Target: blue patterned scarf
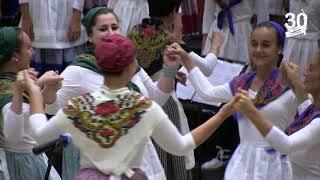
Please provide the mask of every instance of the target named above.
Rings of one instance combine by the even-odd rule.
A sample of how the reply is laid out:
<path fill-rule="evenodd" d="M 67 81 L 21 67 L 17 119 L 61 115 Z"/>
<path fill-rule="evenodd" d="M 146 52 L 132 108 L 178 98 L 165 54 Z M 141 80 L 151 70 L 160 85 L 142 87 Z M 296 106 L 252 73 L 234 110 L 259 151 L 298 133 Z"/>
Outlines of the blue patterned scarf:
<path fill-rule="evenodd" d="M 298 131 L 306 126 L 310 123 L 311 123 L 313 119 L 318 118 L 320 118 L 320 108 L 315 106 L 313 104 L 309 106 L 301 115 L 297 115 L 295 119 L 285 130 L 286 134 L 290 135 Z"/>

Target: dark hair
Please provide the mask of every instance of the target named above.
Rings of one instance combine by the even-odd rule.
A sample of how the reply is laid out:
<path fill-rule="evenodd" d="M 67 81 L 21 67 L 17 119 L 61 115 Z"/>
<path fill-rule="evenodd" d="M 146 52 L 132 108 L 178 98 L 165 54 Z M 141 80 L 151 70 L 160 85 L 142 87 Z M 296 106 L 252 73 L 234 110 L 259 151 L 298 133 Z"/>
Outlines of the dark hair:
<path fill-rule="evenodd" d="M 99 11 L 93 16 L 93 20 L 91 25 L 89 29 L 88 30 L 87 34 L 90 35 L 92 32 L 92 27 L 96 25 L 97 17 L 100 15 L 105 14 L 109 14 L 109 13 L 113 15 L 114 15 L 115 19 L 116 17 L 117 22 L 119 22 L 118 16 L 115 14 L 113 10 L 106 8 L 104 9 L 103 9 Z"/>
<path fill-rule="evenodd" d="M 21 28 L 17 27 L 16 28 L 17 35 L 16 40 L 16 50 L 14 51 L 19 52 L 20 52 L 22 47 L 23 41 L 23 32 Z"/>
<path fill-rule="evenodd" d="M 251 37 L 254 31 L 259 28 L 268 28 L 272 29 L 276 36 L 276 42 L 278 46 L 279 47 L 283 49 L 284 47 L 284 38 L 285 34 L 284 33 L 284 29 L 278 24 L 271 21 L 268 21 L 257 24 L 255 27 L 254 27 L 251 33 Z M 281 64 L 283 58 L 283 54 L 281 53 L 280 53 L 278 59 L 277 66 L 278 68 Z M 254 69 L 252 62 L 250 62 L 250 66 Z"/>
<path fill-rule="evenodd" d="M 181 2 L 181 0 L 148 0 L 149 8 L 149 16 L 152 17 L 164 17 L 169 16 L 172 11 L 174 10 L 177 12 L 178 12 Z"/>

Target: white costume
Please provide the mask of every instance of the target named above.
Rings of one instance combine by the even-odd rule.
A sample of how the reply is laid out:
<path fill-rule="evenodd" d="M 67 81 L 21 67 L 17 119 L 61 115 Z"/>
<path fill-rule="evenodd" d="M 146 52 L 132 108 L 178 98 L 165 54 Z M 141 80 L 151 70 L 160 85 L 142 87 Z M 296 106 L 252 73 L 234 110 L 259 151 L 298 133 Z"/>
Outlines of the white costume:
<path fill-rule="evenodd" d="M 141 23 L 144 18 L 148 18 L 149 16 L 149 10 L 148 1 L 146 0 L 109 0 L 110 2 L 110 8 L 112 8 L 119 19 L 120 28 L 122 32 L 124 35 L 128 35 L 134 26 Z"/>
<path fill-rule="evenodd" d="M 257 12 L 259 12 L 258 17 L 258 22 L 263 21 L 268 19 L 265 6 L 265 1 L 257 0 L 259 1 L 251 0 L 243 0 L 238 4 L 237 4 L 231 8 L 233 23 L 234 30 L 234 34 L 232 35 L 229 28 L 229 24 L 227 18 L 225 14 L 223 26 L 224 36 L 224 41 L 219 52 L 218 57 L 221 57 L 233 60 L 238 60 L 244 62 L 249 62 L 248 47 L 250 34 L 252 30 L 250 22 L 255 10 Z M 208 34 L 206 42 L 203 48 L 202 54 L 207 54 L 211 47 L 211 41 L 214 31 L 218 30 L 217 23 L 217 18 L 218 14 L 221 10 L 220 5 L 216 4 L 215 0 L 205 0 L 205 4 L 203 20 L 203 34 Z"/>
<path fill-rule="evenodd" d="M 306 68 L 319 51 L 320 29 L 320 23 L 319 19 L 320 13 L 320 0 L 290 0 L 290 12 L 296 16 L 300 13 L 302 13 L 301 8 L 305 12 L 308 17 L 307 22 L 307 28 L 306 35 L 303 34 L 288 38 L 285 45 L 284 54 L 284 59 L 290 60 L 292 62 L 300 66 L 301 70 L 302 69 Z M 301 21 L 303 21 L 301 17 Z"/>
<path fill-rule="evenodd" d="M 196 146 L 191 133 L 181 136 L 178 130 L 170 121 L 167 116 L 163 111 L 160 106 L 150 100 L 146 100 L 140 97 L 139 93 L 131 91 L 126 88 L 111 90 L 104 86 L 99 91 L 83 96 L 75 98 L 77 102 L 69 103 L 64 109 L 59 111 L 49 122 L 44 114 L 35 114 L 30 117 L 31 125 L 35 135 L 40 141 L 45 142 L 50 140 L 61 133 L 66 132 L 71 133 L 75 145 L 80 149 L 81 157 L 81 168 L 90 168 L 97 169 L 105 174 L 108 174 L 115 178 L 119 178 L 120 175 L 124 174 L 128 175 L 133 168 L 141 167 L 143 156 L 144 146 L 148 141 L 150 136 L 163 148 L 167 151 L 173 154 L 182 156 L 193 150 Z M 124 107 L 130 107 L 130 113 L 120 115 L 123 119 L 117 119 L 120 124 L 120 120 L 125 120 L 124 116 L 129 116 L 137 111 L 139 116 L 134 116 L 135 124 L 133 125 L 130 123 L 121 127 L 127 131 L 115 131 L 121 133 L 118 140 L 113 138 L 116 137 L 103 134 L 114 127 L 109 124 L 92 129 L 92 133 L 97 134 L 90 138 L 90 134 L 87 134 L 76 126 L 77 120 L 72 118 L 80 118 L 87 121 L 92 127 L 98 124 L 93 122 L 93 118 L 97 118 L 99 124 L 107 120 L 105 117 L 112 118 L 113 116 L 99 114 L 97 108 L 102 103 L 109 103 L 116 104 L 121 109 L 116 111 L 115 116 Z M 92 118 L 83 118 L 79 116 L 73 116 L 71 112 L 83 112 L 84 108 L 93 115 Z M 115 144 L 111 144 L 109 140 L 104 139 L 107 135 Z M 127 98 L 133 100 L 128 103 L 121 103 L 121 99 L 125 102 L 129 102 Z M 92 101 L 87 101 L 87 97 L 92 98 Z M 132 107 L 129 103 L 135 103 Z M 98 133 L 94 130 L 98 128 Z"/>
<path fill-rule="evenodd" d="M 286 158 L 281 158 L 280 153 L 275 151 L 270 152 L 271 146 L 263 137 L 247 117 L 242 116 L 237 119 L 239 127 L 240 143 L 229 162 L 225 172 L 224 178 L 227 180 L 232 180 L 236 179 L 243 180 L 270 180 L 268 179 L 286 180 L 292 176 L 289 160 Z M 292 91 L 289 90 L 260 109 L 263 114 L 271 120 L 273 124 L 281 129 L 285 129 L 292 120 L 295 114 L 297 105 L 296 99 Z M 214 87 L 210 83 L 204 76 L 196 66 L 189 73 L 188 78 L 200 96 L 208 101 L 221 102 L 227 102 L 231 100 L 233 96 L 230 88 L 229 83 Z M 249 90 L 251 97 L 255 97 L 257 93 Z"/>
<path fill-rule="evenodd" d="M 85 93 L 92 92 L 100 88 L 103 83 L 103 76 L 93 71 L 83 67 L 77 66 L 68 66 L 61 74 L 62 77 L 64 77 L 62 88 L 57 92 L 57 97 L 56 101 L 52 104 L 46 106 L 46 113 L 54 115 L 55 113 L 67 103 L 67 101 L 74 97 L 78 96 Z M 131 81 L 138 86 L 142 94 L 146 97 L 150 98 L 154 100 L 161 105 L 165 104 L 170 95 L 174 95 L 174 98 L 177 102 L 177 99 L 174 93 L 169 94 L 162 92 L 158 87 L 156 82 L 155 84 L 141 67 L 141 70 L 134 75 Z M 156 152 L 151 142 L 148 142 L 148 146 L 146 146 L 145 156 L 144 161 L 144 169 L 146 173 L 150 178 L 162 180 L 166 179 L 164 171 L 159 160 Z M 216 56 L 211 53 L 207 55 L 205 59 L 192 52 L 189 53 L 189 54 L 197 65 L 199 65 L 206 75 L 210 75 L 216 63 Z M 188 122 L 186 117 L 183 112 L 179 111 L 180 115 L 184 121 L 181 122 L 182 132 L 185 134 L 189 132 Z M 190 154 L 186 159 L 187 165 L 190 169 L 194 166 L 194 156 Z M 182 106 L 179 103 L 179 108 L 183 110 Z"/>
<path fill-rule="evenodd" d="M 294 180 L 299 180 L 303 179 L 308 180 L 318 180 L 320 177 L 320 157 L 318 154 L 320 151 L 320 138 L 319 140 L 320 132 L 320 118 L 314 118 L 312 122 L 303 128 L 289 136 L 282 132 L 278 127 L 274 126 L 269 133 L 265 137 L 268 142 L 278 151 L 283 154 L 289 154 L 290 159 L 292 163 L 293 177 Z M 312 103 L 311 100 L 308 100 L 299 106 L 298 111 L 300 115 L 306 107 Z"/>

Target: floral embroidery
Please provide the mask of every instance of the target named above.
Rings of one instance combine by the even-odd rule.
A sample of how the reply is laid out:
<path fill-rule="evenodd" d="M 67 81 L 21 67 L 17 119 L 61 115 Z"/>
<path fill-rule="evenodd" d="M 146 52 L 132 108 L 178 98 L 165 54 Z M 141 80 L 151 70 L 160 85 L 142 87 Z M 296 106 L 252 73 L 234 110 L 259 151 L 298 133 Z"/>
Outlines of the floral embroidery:
<path fill-rule="evenodd" d="M 86 94 L 80 97 L 72 99 L 64 108 L 64 112 L 73 123 L 74 126 L 82 132 L 86 134 L 88 138 L 93 140 L 98 143 L 101 147 L 105 148 L 109 148 L 113 146 L 119 138 L 127 134 L 131 128 L 138 124 L 142 116 L 145 112 L 145 109 L 149 107 L 153 102 L 142 96 L 138 93 L 132 91 L 132 92 L 125 93 L 117 95 L 115 99 L 97 103 L 100 99 L 99 97 L 95 97 L 91 94 Z M 105 93 L 102 91 L 101 96 Z"/>
<path fill-rule="evenodd" d="M 96 109 L 95 108 L 95 112 L 97 115 L 106 116 L 110 114 L 112 114 L 118 111 L 119 109 L 119 107 L 115 104 L 113 104 L 108 102 L 106 103 L 105 103 L 98 105 Z"/>
<path fill-rule="evenodd" d="M 91 54 L 85 53 L 87 54 L 82 54 L 77 57 L 77 59 L 86 60 L 91 61 L 95 61 L 95 57 Z"/>
<path fill-rule="evenodd" d="M 14 93 L 13 90 L 13 86 L 15 82 L 15 81 L 10 78 L 2 78 L 4 79 L 0 79 L 0 95 L 14 94 L 12 93 Z"/>
<path fill-rule="evenodd" d="M 171 36 L 166 32 L 164 30 L 158 29 L 154 26 L 148 27 L 143 27 L 140 25 L 134 27 L 129 36 L 133 41 L 135 44 L 137 48 L 137 60 L 139 61 L 139 65 L 146 69 L 147 68 L 155 61 L 163 60 L 161 58 L 161 56 L 162 51 L 165 47 L 165 46 L 174 42 L 175 42 L 174 38 Z"/>

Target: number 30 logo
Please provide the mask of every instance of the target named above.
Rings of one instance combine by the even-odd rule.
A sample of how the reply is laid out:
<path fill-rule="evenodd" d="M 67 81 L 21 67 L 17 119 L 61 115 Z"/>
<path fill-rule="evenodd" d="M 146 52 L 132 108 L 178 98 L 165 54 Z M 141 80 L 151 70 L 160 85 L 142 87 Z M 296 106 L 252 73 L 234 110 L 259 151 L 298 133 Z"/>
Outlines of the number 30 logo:
<path fill-rule="evenodd" d="M 302 8 L 302 13 L 300 13 L 296 16 L 292 13 L 287 13 L 285 16 L 285 18 L 287 18 L 288 23 L 284 23 L 286 24 L 284 25 L 287 30 L 286 35 L 288 37 L 297 36 L 295 35 L 304 34 L 304 35 L 306 34 L 307 26 L 307 22 L 308 16 L 304 12 Z"/>

